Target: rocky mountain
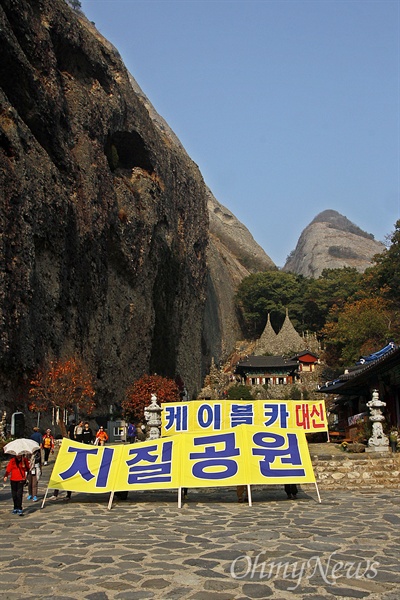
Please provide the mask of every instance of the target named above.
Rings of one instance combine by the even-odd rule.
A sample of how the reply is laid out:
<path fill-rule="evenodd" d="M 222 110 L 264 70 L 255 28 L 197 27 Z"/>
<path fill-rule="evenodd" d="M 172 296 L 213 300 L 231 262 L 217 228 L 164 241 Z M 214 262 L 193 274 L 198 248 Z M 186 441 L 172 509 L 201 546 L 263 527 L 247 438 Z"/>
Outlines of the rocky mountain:
<path fill-rule="evenodd" d="M 179 372 L 191 394 L 201 387 L 205 362 L 211 360 L 204 349 L 204 313 L 208 276 L 207 258 L 208 228 L 207 190 L 196 164 L 155 124 L 141 96 L 134 91 L 130 77 L 114 48 L 94 33 L 92 25 L 75 14 L 63 0 L 2 0 L 0 7 L 0 34 L 2 53 L 0 64 L 0 201 L 1 252 L 0 287 L 0 398 L 4 404 L 26 398 L 26 383 L 43 359 L 80 353 L 96 376 L 97 395 L 104 406 L 120 402 L 126 387 L 145 372 L 156 372 L 173 378 Z"/>
<path fill-rule="evenodd" d="M 318 278 L 325 268 L 333 268 L 352 267 L 362 272 L 369 266 L 374 255 L 383 252 L 385 245 L 375 240 L 373 235 L 363 231 L 344 216 L 333 210 L 325 210 L 317 215 L 301 234 L 295 250 L 289 256 L 282 270 L 293 272 L 308 277 Z"/>
<path fill-rule="evenodd" d="M 238 282 L 251 271 L 273 264 L 245 229 L 209 192 L 199 171 L 167 124 L 155 111 L 121 61 L 118 52 L 83 15 L 77 14 L 62 0 L 0 0 L 0 40 L 3 58 L 0 62 L 0 295 L 0 408 L 23 408 L 30 376 L 45 359 L 80 354 L 95 375 L 98 398 L 104 406 L 121 402 L 125 388 L 144 373 L 156 372 L 173 378 L 178 373 L 194 398 L 213 356 L 218 361 L 227 352 L 239 329 L 232 298 Z"/>
<path fill-rule="evenodd" d="M 252 273 L 277 267 L 256 242 L 246 227 L 226 208 L 220 204 L 208 189 L 209 233 L 209 241 L 207 257 L 210 273 L 206 306 L 206 312 L 207 336 L 213 358 L 225 361 L 232 352 L 237 341 L 243 338 L 235 305 L 234 298 L 238 286 L 243 279 Z"/>

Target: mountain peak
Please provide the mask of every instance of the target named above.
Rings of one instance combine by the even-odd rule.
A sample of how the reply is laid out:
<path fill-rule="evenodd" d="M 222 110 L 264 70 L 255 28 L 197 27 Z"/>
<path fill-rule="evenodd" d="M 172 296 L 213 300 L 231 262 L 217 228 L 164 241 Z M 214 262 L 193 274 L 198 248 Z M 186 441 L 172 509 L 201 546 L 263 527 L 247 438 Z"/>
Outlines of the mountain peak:
<path fill-rule="evenodd" d="M 311 221 L 310 225 L 317 223 L 327 223 L 329 227 L 345 232 L 360 236 L 365 238 L 374 240 L 373 234 L 368 233 L 364 231 L 352 222 L 346 217 L 342 215 L 338 212 L 334 210 L 330 209 L 326 209 L 320 213 Z"/>
<path fill-rule="evenodd" d="M 375 241 L 374 236 L 364 231 L 344 216 L 334 210 L 328 209 L 318 214 L 304 230 L 301 234 L 295 250 L 289 255 L 283 270 L 293 272 L 308 277 L 318 278 L 324 269 L 352 267 L 362 272 L 371 265 L 373 256 L 383 251 L 385 247 L 381 242 Z"/>

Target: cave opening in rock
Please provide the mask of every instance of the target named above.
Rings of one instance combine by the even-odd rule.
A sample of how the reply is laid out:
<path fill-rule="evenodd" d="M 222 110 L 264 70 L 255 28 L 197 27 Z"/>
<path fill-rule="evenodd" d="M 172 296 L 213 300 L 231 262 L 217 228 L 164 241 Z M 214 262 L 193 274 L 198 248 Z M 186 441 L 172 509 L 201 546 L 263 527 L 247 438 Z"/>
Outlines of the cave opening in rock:
<path fill-rule="evenodd" d="M 118 131 L 108 136 L 105 148 L 105 152 L 111 170 L 114 171 L 118 168 L 125 169 L 131 169 L 135 167 L 139 167 L 151 174 L 154 170 L 148 151 L 141 136 L 136 132 Z"/>

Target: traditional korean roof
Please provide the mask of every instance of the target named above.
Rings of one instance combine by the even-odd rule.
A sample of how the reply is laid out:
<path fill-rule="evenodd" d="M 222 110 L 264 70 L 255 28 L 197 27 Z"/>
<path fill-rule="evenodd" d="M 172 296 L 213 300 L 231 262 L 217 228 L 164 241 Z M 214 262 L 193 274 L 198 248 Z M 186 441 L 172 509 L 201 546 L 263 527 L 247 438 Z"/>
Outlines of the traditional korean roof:
<path fill-rule="evenodd" d="M 293 369 L 298 367 L 298 362 L 286 358 L 282 356 L 264 356 L 252 355 L 247 357 L 243 360 L 239 361 L 236 366 L 235 372 L 241 371 L 246 369 L 257 368 L 257 369 L 264 368 L 266 369 L 271 368 L 285 368 L 289 370 Z"/>
<path fill-rule="evenodd" d="M 307 349 L 302 352 L 299 353 L 294 356 L 291 357 L 291 360 L 300 360 L 301 362 L 302 357 L 308 355 L 315 358 L 317 360 L 318 360 L 319 356 L 313 352 L 311 352 L 311 351 Z"/>
<path fill-rule="evenodd" d="M 400 386 L 400 348 L 392 342 L 379 351 L 361 359 L 351 368 L 334 380 L 326 382 L 323 386 L 318 386 L 318 391 L 323 393 L 351 395 L 359 393 L 362 388 L 367 389 L 374 382 L 378 383 L 378 377 L 381 377 L 390 370 L 396 381 Z"/>

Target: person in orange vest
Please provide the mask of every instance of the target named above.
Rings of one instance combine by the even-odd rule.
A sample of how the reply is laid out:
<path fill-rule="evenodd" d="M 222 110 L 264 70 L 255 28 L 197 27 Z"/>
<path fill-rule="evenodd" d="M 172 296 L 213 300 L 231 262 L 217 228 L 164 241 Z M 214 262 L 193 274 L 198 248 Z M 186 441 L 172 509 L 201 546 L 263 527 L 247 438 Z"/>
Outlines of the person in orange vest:
<path fill-rule="evenodd" d="M 96 434 L 96 445 L 104 446 L 103 445 L 109 440 L 108 435 L 104 429 L 103 427 L 100 427 Z"/>
<path fill-rule="evenodd" d="M 53 454 L 54 452 L 54 438 L 51 434 L 51 430 L 47 429 L 45 434 L 42 439 L 42 443 L 41 445 L 44 451 L 44 466 L 48 465 L 48 463 L 50 452 Z"/>

